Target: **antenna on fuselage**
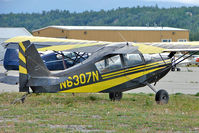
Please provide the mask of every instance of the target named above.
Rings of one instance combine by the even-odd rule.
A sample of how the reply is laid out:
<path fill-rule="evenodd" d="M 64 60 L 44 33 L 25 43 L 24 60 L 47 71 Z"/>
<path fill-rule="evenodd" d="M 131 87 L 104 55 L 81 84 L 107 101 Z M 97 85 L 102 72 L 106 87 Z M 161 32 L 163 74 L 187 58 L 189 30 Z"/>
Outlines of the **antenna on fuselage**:
<path fill-rule="evenodd" d="M 120 38 L 124 41 L 128 43 L 125 45 L 129 45 L 128 41 L 127 41 L 123 35 L 118 31 Z"/>

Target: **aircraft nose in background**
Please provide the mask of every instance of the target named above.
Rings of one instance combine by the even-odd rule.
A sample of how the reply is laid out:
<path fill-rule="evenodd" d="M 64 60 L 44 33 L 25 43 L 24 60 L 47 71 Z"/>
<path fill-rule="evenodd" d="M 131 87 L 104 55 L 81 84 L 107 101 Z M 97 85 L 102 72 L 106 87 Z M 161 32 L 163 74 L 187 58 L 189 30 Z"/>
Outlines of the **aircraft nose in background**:
<path fill-rule="evenodd" d="M 196 58 L 196 62 L 199 62 L 199 58 Z"/>

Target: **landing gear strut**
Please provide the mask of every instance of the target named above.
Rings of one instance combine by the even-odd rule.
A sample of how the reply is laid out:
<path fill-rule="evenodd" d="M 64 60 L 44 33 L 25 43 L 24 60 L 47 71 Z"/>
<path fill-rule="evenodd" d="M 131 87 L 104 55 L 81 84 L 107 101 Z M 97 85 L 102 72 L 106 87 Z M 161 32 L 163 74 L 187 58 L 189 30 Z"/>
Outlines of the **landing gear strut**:
<path fill-rule="evenodd" d="M 122 94 L 123 96 L 122 92 L 112 92 L 110 93 L 109 94 L 109 99 L 112 101 L 120 101 L 122 98 Z"/>
<path fill-rule="evenodd" d="M 163 90 L 159 90 L 158 93 L 155 88 L 151 85 L 148 83 L 147 82 L 147 86 L 151 88 L 156 94 L 155 96 L 155 100 L 157 104 L 167 104 L 169 100 L 169 95 L 167 91 L 162 89 Z"/>

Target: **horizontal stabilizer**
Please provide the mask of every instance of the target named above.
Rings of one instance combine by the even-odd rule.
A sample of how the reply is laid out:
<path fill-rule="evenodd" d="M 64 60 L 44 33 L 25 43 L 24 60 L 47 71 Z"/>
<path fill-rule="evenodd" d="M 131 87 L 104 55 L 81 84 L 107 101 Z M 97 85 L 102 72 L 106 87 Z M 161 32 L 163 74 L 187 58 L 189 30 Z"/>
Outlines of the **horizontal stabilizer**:
<path fill-rule="evenodd" d="M 17 85 L 19 82 L 19 77 L 17 76 L 13 76 L 15 75 L 10 76 L 4 73 L 0 73 L 0 83 L 2 83 L 12 85 Z"/>

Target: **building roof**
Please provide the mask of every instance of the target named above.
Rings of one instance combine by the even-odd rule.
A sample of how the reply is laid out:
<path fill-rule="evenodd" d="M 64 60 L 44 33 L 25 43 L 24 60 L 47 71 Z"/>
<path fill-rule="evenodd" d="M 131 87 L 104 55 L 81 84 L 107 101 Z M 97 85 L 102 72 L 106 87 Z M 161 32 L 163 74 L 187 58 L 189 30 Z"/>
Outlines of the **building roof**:
<path fill-rule="evenodd" d="M 25 29 L 26 28 L 20 27 L 13 27 L 15 28 L 11 27 L 0 27 L 0 38 L 2 38 L 6 39 L 11 38 L 17 36 L 32 36 L 32 34 Z"/>
<path fill-rule="evenodd" d="M 33 30 L 33 32 L 39 31 L 45 29 L 50 28 L 54 28 L 66 30 L 126 30 L 141 31 L 188 31 L 188 29 L 184 29 L 169 27 L 137 27 L 121 26 L 47 26 L 49 27 L 40 28 L 42 29 Z"/>

